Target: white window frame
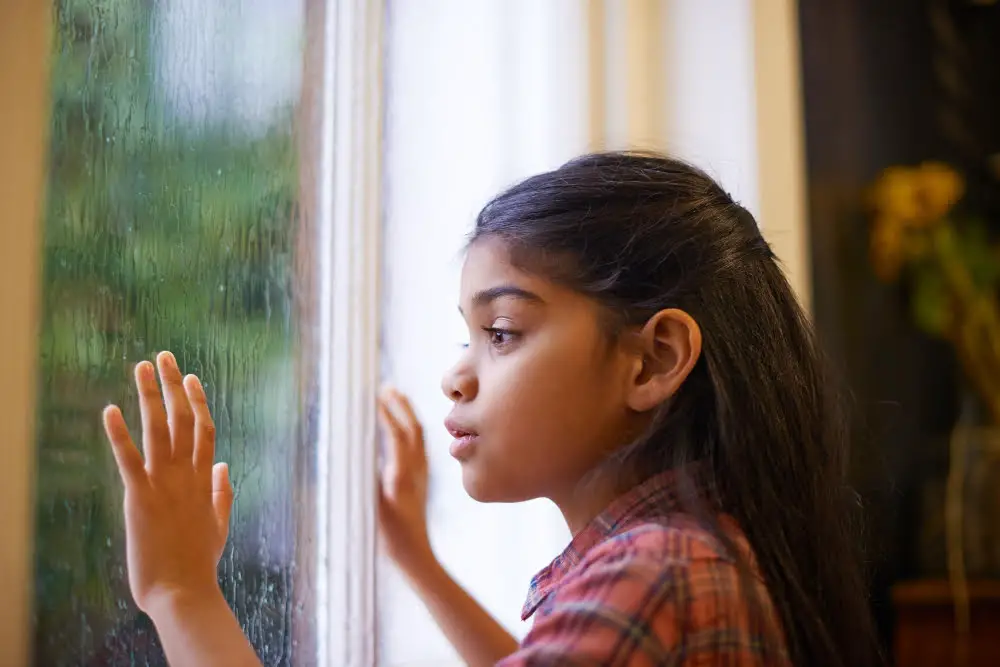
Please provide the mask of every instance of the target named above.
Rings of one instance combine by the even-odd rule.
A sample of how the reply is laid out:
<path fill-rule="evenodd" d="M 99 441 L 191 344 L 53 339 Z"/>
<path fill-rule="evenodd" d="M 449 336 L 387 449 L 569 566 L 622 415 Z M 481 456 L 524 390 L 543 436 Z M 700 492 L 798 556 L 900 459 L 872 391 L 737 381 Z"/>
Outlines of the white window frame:
<path fill-rule="evenodd" d="M 379 281 L 381 266 L 382 42 L 383 0 L 327 0 L 325 7 L 319 218 L 319 279 L 318 378 L 319 382 L 317 527 L 318 549 L 316 610 L 317 644 L 320 666 L 372 667 L 376 662 L 375 551 L 376 467 L 377 456 L 375 402 L 379 380 Z"/>

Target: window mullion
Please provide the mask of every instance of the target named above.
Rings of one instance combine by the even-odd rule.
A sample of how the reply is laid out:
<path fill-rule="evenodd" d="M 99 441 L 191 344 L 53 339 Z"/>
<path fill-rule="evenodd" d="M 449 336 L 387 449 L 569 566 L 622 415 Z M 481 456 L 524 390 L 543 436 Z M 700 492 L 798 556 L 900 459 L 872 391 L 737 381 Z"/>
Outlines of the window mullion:
<path fill-rule="evenodd" d="M 319 660 L 321 665 L 369 667 L 375 663 L 375 475 L 376 459 L 375 398 L 378 382 L 378 281 L 380 270 L 381 37 L 382 0 L 329 0 L 326 7 L 319 221 L 319 309 L 318 482 L 317 513 L 318 520 L 317 615 Z"/>

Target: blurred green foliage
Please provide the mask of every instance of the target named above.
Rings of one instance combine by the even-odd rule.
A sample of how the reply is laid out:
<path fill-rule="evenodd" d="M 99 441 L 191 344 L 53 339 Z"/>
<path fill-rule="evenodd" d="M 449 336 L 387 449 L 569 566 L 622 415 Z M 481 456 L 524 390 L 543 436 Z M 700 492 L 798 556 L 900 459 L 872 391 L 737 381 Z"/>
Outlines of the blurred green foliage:
<path fill-rule="evenodd" d="M 134 618 L 125 579 L 120 487 L 98 418 L 108 401 L 122 404 L 138 440 L 131 368 L 164 348 L 174 351 L 185 371 L 198 373 L 206 383 L 220 429 L 220 455 L 233 460 L 239 512 L 246 516 L 275 503 L 289 503 L 289 489 L 266 482 L 274 457 L 285 457 L 279 467 L 291 467 L 294 399 L 273 388 L 292 388 L 291 279 L 298 178 L 293 107 L 262 132 L 248 133 L 232 122 L 190 128 L 170 116 L 156 88 L 154 49 L 155 4 L 134 0 L 56 0 L 51 61 L 51 125 L 45 229 L 40 371 L 36 540 L 36 665 L 83 664 Z M 229 576 L 235 581 L 257 566 L 253 553 L 230 554 Z M 144 664 L 162 659 L 137 649 L 124 664 Z M 264 629 L 254 643 L 281 641 Z"/>

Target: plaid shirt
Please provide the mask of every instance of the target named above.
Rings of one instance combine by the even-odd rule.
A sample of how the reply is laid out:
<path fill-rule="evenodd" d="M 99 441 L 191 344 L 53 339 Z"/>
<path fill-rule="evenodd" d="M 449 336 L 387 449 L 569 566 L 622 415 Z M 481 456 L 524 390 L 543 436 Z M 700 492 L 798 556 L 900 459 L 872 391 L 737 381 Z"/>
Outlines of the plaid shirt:
<path fill-rule="evenodd" d="M 790 666 L 780 625 L 762 580 L 754 579 L 765 620 L 752 625 L 750 607 L 740 592 L 738 568 L 717 539 L 677 508 L 671 473 L 655 476 L 619 499 L 574 538 L 568 548 L 533 579 L 521 618 L 535 617 L 534 625 L 517 652 L 497 664 L 501 667 L 524 667 L 586 665 L 633 667 L 658 665 L 756 667 L 765 665 Z M 724 529 L 750 560 L 750 547 L 732 518 L 719 516 Z"/>

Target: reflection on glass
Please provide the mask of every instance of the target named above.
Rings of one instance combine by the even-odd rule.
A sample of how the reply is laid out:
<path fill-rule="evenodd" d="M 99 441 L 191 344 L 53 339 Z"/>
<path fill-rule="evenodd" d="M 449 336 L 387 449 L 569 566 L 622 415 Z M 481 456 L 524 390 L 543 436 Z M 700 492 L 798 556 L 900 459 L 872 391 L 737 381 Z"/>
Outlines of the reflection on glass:
<path fill-rule="evenodd" d="M 230 540 L 219 571 L 224 591 L 265 665 L 310 664 L 312 629 L 304 592 L 312 575 L 307 565 L 310 441 L 305 432 L 298 374 L 298 327 L 292 296 L 297 280 L 300 162 L 297 133 L 305 22 L 301 5 L 292 0 L 58 0 L 53 12 L 51 143 L 45 237 L 44 307 L 41 341 L 35 580 L 35 663 L 41 665 L 165 665 L 150 623 L 132 604 L 125 575 L 120 485 L 98 422 L 101 408 L 110 401 L 122 404 L 137 436 L 139 422 L 130 377 L 135 363 L 167 348 L 175 352 L 183 368 L 205 381 L 220 435 L 218 457 L 230 461 L 236 493 Z"/>

